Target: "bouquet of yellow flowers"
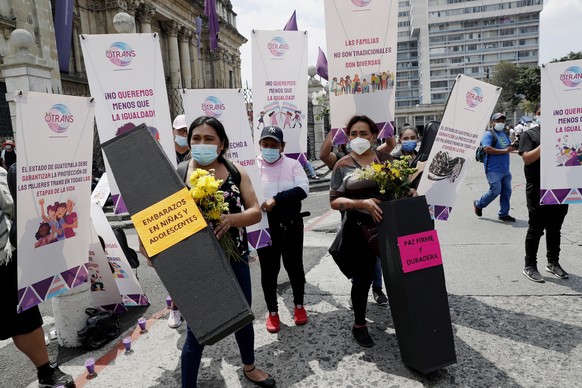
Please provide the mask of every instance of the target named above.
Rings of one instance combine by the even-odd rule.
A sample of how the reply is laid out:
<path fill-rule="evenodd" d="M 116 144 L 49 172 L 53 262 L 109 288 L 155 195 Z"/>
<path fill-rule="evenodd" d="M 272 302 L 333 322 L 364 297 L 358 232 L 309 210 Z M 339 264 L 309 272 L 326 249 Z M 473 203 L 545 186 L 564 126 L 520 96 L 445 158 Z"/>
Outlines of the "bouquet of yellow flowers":
<path fill-rule="evenodd" d="M 352 176 L 358 180 L 370 180 L 376 182 L 380 189 L 380 194 L 385 194 L 387 190 L 392 191 L 395 199 L 400 199 L 405 198 L 409 195 L 410 189 L 410 182 L 409 177 L 418 170 L 409 166 L 410 156 L 403 156 L 400 160 L 386 161 L 379 163 L 375 162 L 365 167 L 355 170 Z"/>
<path fill-rule="evenodd" d="M 229 206 L 225 199 L 224 192 L 219 189 L 223 182 L 222 180 L 218 179 L 214 176 L 214 170 L 195 169 L 190 177 L 190 193 L 195 202 L 198 206 L 204 218 L 212 228 L 220 224 L 220 219 L 222 214 L 229 211 Z M 227 255 L 237 260 L 241 258 L 230 233 L 226 232 L 219 240 L 221 246 Z"/>

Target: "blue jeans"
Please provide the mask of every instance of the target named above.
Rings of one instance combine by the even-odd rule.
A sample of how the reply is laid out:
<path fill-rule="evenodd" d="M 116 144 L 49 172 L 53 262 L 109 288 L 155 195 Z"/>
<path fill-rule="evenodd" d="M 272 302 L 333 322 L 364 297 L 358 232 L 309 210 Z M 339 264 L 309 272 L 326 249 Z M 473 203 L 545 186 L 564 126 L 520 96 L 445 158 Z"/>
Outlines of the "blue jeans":
<path fill-rule="evenodd" d="M 197 385 L 197 378 L 202 356 L 204 346 L 199 344 L 188 326 L 186 339 L 182 351 L 181 368 L 182 388 L 195 388 Z M 235 332 L 235 337 L 240 351 L 242 363 L 246 365 L 254 364 L 254 332 L 252 322 Z M 230 264 L 248 303 L 251 305 L 252 299 L 252 293 L 250 271 L 248 263 L 248 256 L 244 256 L 241 261 L 230 260 Z"/>
<path fill-rule="evenodd" d="M 480 209 L 487 207 L 495 198 L 500 197 L 500 209 L 498 214 L 500 217 L 509 215 L 510 205 L 510 199 L 512 191 L 511 182 L 512 177 L 510 171 L 504 172 L 488 171 L 486 174 L 487 179 L 490 187 L 488 192 L 487 192 L 477 201 L 476 206 Z"/>

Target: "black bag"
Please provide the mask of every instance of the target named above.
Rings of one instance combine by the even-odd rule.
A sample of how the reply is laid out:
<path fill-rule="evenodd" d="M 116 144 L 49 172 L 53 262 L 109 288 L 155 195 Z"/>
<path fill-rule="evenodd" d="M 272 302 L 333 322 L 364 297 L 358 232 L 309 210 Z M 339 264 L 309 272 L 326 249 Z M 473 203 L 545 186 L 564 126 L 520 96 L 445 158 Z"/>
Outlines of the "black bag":
<path fill-rule="evenodd" d="M 485 155 L 484 147 L 482 143 L 480 143 L 476 150 L 475 158 L 477 162 L 479 162 L 484 163 Z M 497 142 L 497 137 L 495 133 L 490 129 L 487 130 L 490 131 L 492 135 L 492 143 L 491 147 L 495 147 L 495 146 Z"/>
<path fill-rule="evenodd" d="M 86 327 L 79 331 L 78 332 L 78 338 L 85 348 L 90 349 L 99 349 L 119 335 L 120 331 L 119 321 L 116 315 L 110 311 L 102 311 L 92 308 L 87 308 L 85 311 L 89 317 L 86 323 Z"/>
<path fill-rule="evenodd" d="M 119 227 L 114 227 L 113 231 L 119 244 L 123 251 L 132 269 L 138 268 L 140 264 L 136 251 L 128 246 L 127 238 L 125 233 L 123 229 Z"/>
<path fill-rule="evenodd" d="M 344 220 L 333 242 L 328 250 L 334 261 L 342 273 L 349 279 L 353 277 L 353 273 L 352 256 L 347 248 L 347 244 L 344 244 L 344 238 L 349 238 L 347 235 L 345 225 L 345 216 Z"/>

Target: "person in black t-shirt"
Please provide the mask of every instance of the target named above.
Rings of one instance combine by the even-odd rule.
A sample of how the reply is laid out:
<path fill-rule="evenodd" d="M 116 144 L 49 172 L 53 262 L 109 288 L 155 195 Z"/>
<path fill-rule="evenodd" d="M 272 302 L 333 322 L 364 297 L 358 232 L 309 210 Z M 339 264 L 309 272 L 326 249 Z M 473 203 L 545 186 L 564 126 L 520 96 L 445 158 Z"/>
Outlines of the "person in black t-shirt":
<path fill-rule="evenodd" d="M 541 283 L 546 282 L 537 269 L 537 253 L 541 237 L 546 233 L 547 261 L 546 271 L 562 280 L 570 277 L 559 264 L 559 259 L 561 236 L 561 227 L 568 210 L 568 205 L 540 205 L 540 190 L 541 186 L 540 179 L 540 156 L 541 152 L 540 137 L 540 118 L 541 110 L 538 105 L 535 113 L 537 124 L 522 134 L 520 137 L 518 153 L 523 157 L 526 182 L 526 195 L 529 218 L 528 222 L 529 226 L 525 237 L 525 267 L 523 274 L 530 280 Z"/>

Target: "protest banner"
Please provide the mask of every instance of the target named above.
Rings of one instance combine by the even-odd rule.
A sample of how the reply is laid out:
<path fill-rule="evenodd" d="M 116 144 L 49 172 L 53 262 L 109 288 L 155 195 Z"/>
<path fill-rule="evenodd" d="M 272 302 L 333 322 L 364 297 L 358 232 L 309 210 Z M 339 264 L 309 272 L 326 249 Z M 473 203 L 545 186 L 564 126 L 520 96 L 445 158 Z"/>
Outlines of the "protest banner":
<path fill-rule="evenodd" d="M 16 109 L 16 138 L 20 149 L 17 167 L 17 202 L 18 296 L 18 310 L 23 311 L 88 281 L 87 248 L 90 237 L 90 202 L 94 105 L 91 98 L 29 92 L 18 92 L 15 97 Z"/>
<path fill-rule="evenodd" d="M 124 306 L 144 306 L 149 305 L 149 301 L 131 267 L 102 209 L 98 204 L 94 203 L 91 206 L 91 220 L 98 236 L 102 238 L 105 244 L 105 253 L 108 263 L 112 270 L 114 279 L 122 299 Z"/>
<path fill-rule="evenodd" d="M 147 125 L 150 132 L 163 148 L 171 163 L 175 166 L 175 152 L 168 100 L 158 34 L 123 34 L 81 35 L 80 39 L 91 94 L 96 100 L 95 116 L 101 143 L 121 134 L 143 123 Z M 116 213 L 128 212 L 119 193 L 114 177 L 110 175 L 109 180 Z M 110 171 L 107 159 L 106 170 Z"/>
<path fill-rule="evenodd" d="M 474 79 L 463 75 L 459 75 L 450 94 L 441 123 L 428 158 L 425 165 L 423 174 L 417 189 L 418 195 L 425 195 L 432 215 L 438 220 L 448 220 L 469 164 L 475 159 L 475 151 L 485 130 L 488 126 L 492 112 L 501 92 L 501 88 Z"/>
<path fill-rule="evenodd" d="M 541 71 L 541 100 L 542 118 L 540 130 L 541 140 L 541 181 L 540 204 L 545 205 L 582 203 L 582 157 L 582 60 L 551 63 L 543 65 Z"/>
<path fill-rule="evenodd" d="M 119 313 L 125 312 L 126 308 L 122 303 L 122 298 L 114 278 L 115 269 L 109 265 L 104 249 L 105 243 L 100 241 L 98 236 L 92 223 L 90 223 L 91 229 L 91 238 L 89 244 L 89 257 L 88 264 L 91 286 L 91 294 L 94 305 Z"/>
<path fill-rule="evenodd" d="M 259 140 L 262 129 L 266 126 L 279 126 L 283 131 L 286 145 L 284 152 L 287 156 L 298 160 L 303 163 L 306 159 L 307 145 L 307 84 L 306 80 L 307 68 L 307 31 L 262 31 L 254 30 L 252 34 L 253 92 L 254 138 Z M 257 141 L 254 145 L 258 155 L 259 146 Z"/>
<path fill-rule="evenodd" d="M 108 178 L 107 173 L 103 173 L 93 191 L 91 195 L 91 203 L 98 203 L 102 208 L 105 204 L 111 192 Z"/>
<path fill-rule="evenodd" d="M 350 1 L 338 0 L 324 0 L 325 15 L 330 107 L 330 119 L 334 144 L 343 144 L 347 142 L 344 130 L 352 115 L 367 115 L 377 124 L 380 138 L 394 137 L 395 90 L 398 4 L 398 0 L 354 0 Z"/>
<path fill-rule="evenodd" d="M 186 90 L 182 91 L 183 104 L 188 124 L 198 117 L 204 115 L 216 118 L 222 123 L 229 138 L 228 150 L 225 155 L 226 159 L 239 164 L 246 170 L 256 193 L 262 193 L 262 186 L 256 161 L 256 148 L 253 142 L 252 134 L 248 127 L 248 120 L 244 103 L 244 96 L 240 90 L 228 89 L 200 89 L 196 90 Z M 247 227 L 248 242 L 255 250 L 269 245 L 270 239 L 267 218 L 265 214 L 260 223 Z"/>

